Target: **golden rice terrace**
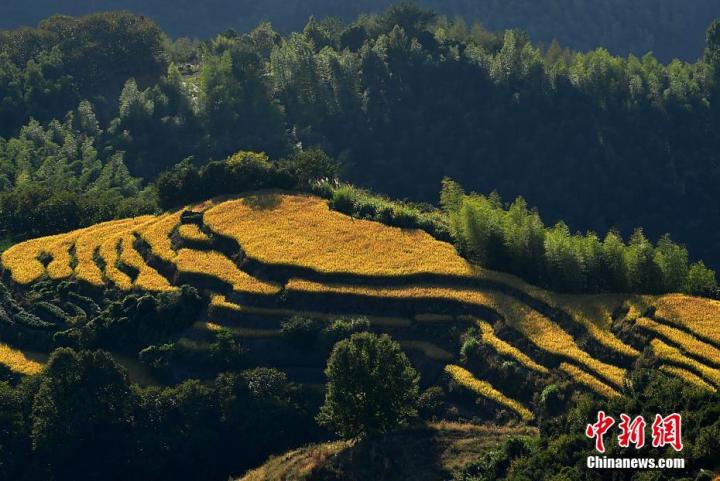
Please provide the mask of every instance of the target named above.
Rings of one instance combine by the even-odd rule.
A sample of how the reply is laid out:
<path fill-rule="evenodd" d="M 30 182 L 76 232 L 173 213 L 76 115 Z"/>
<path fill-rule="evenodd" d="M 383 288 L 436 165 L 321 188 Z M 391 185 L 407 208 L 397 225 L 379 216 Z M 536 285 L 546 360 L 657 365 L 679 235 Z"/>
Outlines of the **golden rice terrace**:
<path fill-rule="evenodd" d="M 436 240 L 423 231 L 390 227 L 379 223 L 356 219 L 331 210 L 325 200 L 308 195 L 265 193 L 224 200 L 210 201 L 161 215 L 108 222 L 65 234 L 35 239 L 13 246 L 2 254 L 3 275 L 18 291 L 44 279 L 55 281 L 74 279 L 101 295 L 104 289 L 123 291 L 169 291 L 190 283 L 206 295 L 209 309 L 181 341 L 194 349 L 201 349 L 223 327 L 253 342 L 278 342 L 279 328 L 277 320 L 299 314 L 330 321 L 341 316 L 366 316 L 373 330 L 390 333 L 410 355 L 433 367 L 435 375 L 453 379 L 456 387 L 525 422 L 534 419 L 533 407 L 492 385 L 491 374 L 459 366 L 462 362 L 458 340 L 449 334 L 455 328 L 470 329 L 484 354 L 514 363 L 529 374 L 553 377 L 604 397 L 618 396 L 625 387 L 625 378 L 640 356 L 652 356 L 663 372 L 702 389 L 714 391 L 720 386 L 720 303 L 677 294 L 662 296 L 600 295 L 562 296 L 531 286 L 517 278 L 473 266 L 458 255 L 452 245 Z M 34 373 L 42 366 L 6 344 L 0 344 L 0 362 L 21 373 Z M 619 335 L 618 323 L 633 327 Z"/>

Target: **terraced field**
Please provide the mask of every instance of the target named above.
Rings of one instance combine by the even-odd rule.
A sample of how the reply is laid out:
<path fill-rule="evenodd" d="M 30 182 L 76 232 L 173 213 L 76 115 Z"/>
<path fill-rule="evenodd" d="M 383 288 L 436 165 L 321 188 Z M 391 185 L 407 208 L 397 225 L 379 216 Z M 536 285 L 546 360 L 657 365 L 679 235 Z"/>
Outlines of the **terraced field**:
<path fill-rule="evenodd" d="M 215 334 L 225 328 L 250 342 L 278 343 L 280 320 L 296 314 L 330 322 L 341 317 L 366 316 L 373 330 L 390 332 L 410 355 L 421 358 L 468 391 L 529 421 L 535 417 L 528 402 L 513 398 L 461 363 L 459 344 L 448 341 L 456 328 L 473 331 L 478 343 L 499 359 L 512 362 L 533 375 L 574 384 L 579 388 L 607 397 L 617 396 L 625 388 L 625 378 L 640 356 L 652 355 L 664 373 L 711 392 L 720 386 L 720 302 L 673 294 L 661 297 L 616 295 L 580 296 L 558 295 L 530 285 L 517 278 L 473 266 L 460 257 L 451 245 L 418 230 L 405 230 L 350 217 L 331 210 L 326 201 L 312 196 L 268 192 L 226 200 L 210 201 L 165 214 L 109 222 L 65 234 L 31 240 L 11 247 L 1 255 L 4 278 L 19 292 L 46 278 L 55 281 L 75 279 L 101 296 L 104 290 L 169 292 L 188 282 L 202 290 L 208 301 L 207 313 L 180 340 L 188 349 L 203 350 Z M 25 375 L 37 371 L 41 365 L 0 344 L 0 362 Z M 617 325 L 632 326 L 619 337 Z M 46 310 L 61 309 L 67 306 L 50 306 Z"/>

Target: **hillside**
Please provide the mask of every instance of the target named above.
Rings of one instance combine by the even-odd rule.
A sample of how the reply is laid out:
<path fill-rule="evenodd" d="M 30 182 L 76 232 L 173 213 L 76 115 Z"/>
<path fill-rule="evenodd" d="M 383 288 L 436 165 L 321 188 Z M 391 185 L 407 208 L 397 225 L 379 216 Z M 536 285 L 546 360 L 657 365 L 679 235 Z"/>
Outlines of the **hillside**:
<path fill-rule="evenodd" d="M 422 481 L 449 478 L 467 464 L 477 460 L 481 455 L 510 438 L 521 436 L 534 437 L 538 434 L 531 428 L 500 428 L 447 422 L 436 423 L 391 434 L 380 440 L 364 441 L 357 443 L 338 442 L 304 447 L 273 458 L 262 466 L 245 474 L 239 481 L 263 481 L 303 479 L 308 481 L 323 480 L 341 480 L 370 481 L 392 479 L 415 479 Z"/>
<path fill-rule="evenodd" d="M 159 215 L 114 221 L 67 233 L 20 243 L 2 253 L 3 275 L 17 296 L 47 282 L 76 282 L 50 300 L 31 306 L 33 316 L 17 317 L 14 325 L 23 332 L 44 332 L 48 349 L 60 339 L 73 339 L 95 324 L 88 306 L 123 293 L 174 293 L 187 283 L 199 289 L 207 305 L 187 328 L 165 334 L 165 342 L 175 339 L 182 350 L 206 351 L 220 331 L 234 333 L 249 350 L 248 362 L 285 368 L 292 380 L 311 384 L 321 382 L 324 357 L 316 352 L 284 348 L 281 321 L 296 315 L 330 322 L 336 319 L 366 317 L 373 331 L 387 332 L 399 341 L 421 372 L 424 386 L 451 383 L 454 390 L 478 396 L 487 412 L 532 423 L 538 412 L 540 392 L 553 383 L 565 383 L 607 398 L 619 396 L 636 367 L 648 364 L 711 393 L 720 385 L 720 302 L 678 294 L 659 296 L 615 295 L 558 295 L 532 286 L 512 276 L 476 267 L 457 255 L 453 247 L 419 230 L 401 229 L 351 217 L 329 209 L 327 201 L 309 195 L 263 192 L 234 198 L 221 198 Z M 1 362 L 19 373 L 37 372 L 39 366 L 4 344 Z M 463 409 L 475 410 L 464 393 L 456 399 Z M 515 367 L 508 372 L 502 361 L 511 361 Z M 525 379 L 521 384 L 510 380 L 518 375 Z"/>

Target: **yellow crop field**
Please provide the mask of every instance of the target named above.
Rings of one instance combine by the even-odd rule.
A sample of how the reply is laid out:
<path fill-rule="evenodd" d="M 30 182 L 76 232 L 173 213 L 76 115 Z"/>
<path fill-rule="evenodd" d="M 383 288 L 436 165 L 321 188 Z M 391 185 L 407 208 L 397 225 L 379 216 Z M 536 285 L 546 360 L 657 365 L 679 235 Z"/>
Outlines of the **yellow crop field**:
<path fill-rule="evenodd" d="M 182 211 L 172 213 L 167 213 L 159 217 L 156 222 L 148 224 L 137 229 L 137 233 L 145 240 L 152 250 L 153 255 L 166 262 L 173 262 L 176 254 L 172 247 L 170 235 L 174 228 L 179 224 Z"/>
<path fill-rule="evenodd" d="M 434 360 L 443 361 L 448 361 L 453 359 L 453 355 L 447 351 L 439 347 L 432 343 L 426 341 L 408 340 L 399 341 L 402 348 L 419 351 L 429 358 Z"/>
<path fill-rule="evenodd" d="M 117 263 L 119 259 L 119 254 L 118 249 L 122 241 L 122 233 L 110 236 L 100 245 L 99 254 L 105 263 L 105 275 L 107 279 L 115 284 L 121 290 L 127 291 L 132 289 L 132 279 L 117 267 Z"/>
<path fill-rule="evenodd" d="M 708 366 L 695 360 L 683 355 L 681 351 L 669 345 L 658 339 L 651 340 L 652 349 L 659 359 L 688 368 L 693 371 L 698 373 L 711 382 L 716 386 L 720 386 L 720 370 Z"/>
<path fill-rule="evenodd" d="M 0 364 L 4 365 L 14 372 L 26 375 L 31 375 L 39 373 L 42 369 L 43 365 L 42 363 L 32 359 L 27 355 L 21 351 L 13 348 L 3 343 L 0 343 Z"/>
<path fill-rule="evenodd" d="M 135 280 L 134 286 L 139 289 L 154 292 L 159 292 L 170 291 L 175 289 L 166 278 L 161 275 L 154 269 L 148 265 L 134 246 L 134 234 L 125 234 L 122 239 L 120 261 L 138 271 L 138 275 Z"/>
<path fill-rule="evenodd" d="M 200 243 L 210 243 L 210 238 L 203 232 L 202 232 L 198 225 L 194 224 L 182 224 L 178 229 L 178 233 L 181 238 L 188 241 Z"/>
<path fill-rule="evenodd" d="M 446 365 L 445 370 L 457 383 L 474 392 L 482 396 L 492 400 L 516 412 L 523 420 L 528 421 L 532 420 L 535 416 L 530 411 L 517 401 L 506 396 L 496 389 L 489 383 L 475 378 L 472 373 L 461 367 L 456 365 Z"/>
<path fill-rule="evenodd" d="M 26 285 L 40 279 L 46 272 L 45 267 L 38 258 L 42 253 L 46 251 L 47 246 L 53 245 L 56 241 L 62 239 L 63 235 L 35 239 L 14 245 L 2 253 L 2 262 L 5 269 L 10 269 L 12 280 L 21 285 Z"/>
<path fill-rule="evenodd" d="M 637 325 L 651 332 L 673 341 L 681 346 L 683 350 L 716 365 L 720 365 L 720 349 L 709 344 L 699 340 L 686 332 L 654 321 L 650 319 L 641 317 L 636 322 Z"/>
<path fill-rule="evenodd" d="M 473 267 L 459 256 L 451 244 L 438 241 L 423 231 L 391 227 L 375 222 L 356 219 L 329 209 L 327 201 L 309 196 L 274 194 L 266 194 L 225 202 L 208 210 L 204 216 L 205 223 L 214 232 L 235 239 L 242 247 L 249 257 L 268 264 L 298 266 L 326 273 L 348 273 L 377 276 L 401 276 L 424 273 L 466 276 L 473 276 Z"/>
<path fill-rule="evenodd" d="M 502 293 L 475 290 L 470 288 L 459 288 L 430 286 L 390 287 L 343 285 L 330 285 L 305 280 L 291 279 L 286 287 L 289 291 L 308 292 L 322 292 L 338 294 L 351 294 L 382 298 L 423 299 L 436 299 L 453 300 L 468 304 L 488 307 L 499 313 L 513 327 L 524 335 L 539 348 L 555 355 L 576 361 L 619 387 L 623 385 L 625 370 L 595 359 L 579 348 L 572 337 L 552 321 L 528 306 Z"/>
<path fill-rule="evenodd" d="M 595 392 L 607 398 L 621 396 L 617 391 L 599 380 L 594 376 L 575 366 L 565 362 L 561 362 L 559 368 L 571 377 L 575 381 L 586 386 Z"/>
<path fill-rule="evenodd" d="M 662 371 L 679 379 L 697 387 L 710 392 L 714 392 L 718 391 L 714 387 L 692 372 L 672 365 L 663 364 L 658 368 Z"/>
<path fill-rule="evenodd" d="M 77 233 L 70 233 L 63 236 L 58 236 L 56 241 L 48 245 L 47 253 L 52 256 L 52 260 L 47 266 L 46 270 L 49 278 L 55 280 L 65 279 L 71 276 L 73 272 L 71 265 L 71 259 L 70 250 L 74 243 L 78 235 Z"/>
<path fill-rule="evenodd" d="M 476 321 L 481 331 L 481 340 L 486 344 L 490 346 L 500 354 L 513 359 L 522 365 L 532 370 L 545 374 L 549 372 L 547 368 L 537 363 L 524 353 L 515 347 L 499 338 L 495 335 L 492 327 L 489 323 L 482 321 Z"/>
<path fill-rule="evenodd" d="M 671 294 L 658 297 L 653 304 L 656 308 L 655 316 L 685 328 L 697 335 L 720 345 L 720 301 L 679 294 Z"/>
<path fill-rule="evenodd" d="M 554 295 L 552 305 L 570 314 L 572 318 L 586 328 L 589 334 L 599 343 L 605 347 L 623 355 L 634 358 L 639 356 L 640 352 L 618 339 L 610 330 L 612 323 L 611 310 L 624 304 L 631 306 L 636 306 L 646 301 L 640 296 L 631 296 L 615 294 L 602 294 L 600 295 Z"/>
<path fill-rule="evenodd" d="M 95 253 L 102 245 L 106 241 L 110 239 L 117 238 L 125 232 L 129 231 L 137 226 L 146 224 L 155 218 L 152 216 L 144 216 L 136 218 L 119 221 L 112 223 L 99 224 L 85 230 L 78 238 L 75 245 L 76 251 L 77 264 L 75 268 L 75 274 L 76 278 L 95 286 L 100 287 L 104 285 L 103 273 L 95 262 Z"/>
<path fill-rule="evenodd" d="M 260 294 L 276 294 L 281 289 L 277 285 L 257 279 L 242 271 L 229 259 L 219 252 L 215 251 L 201 251 L 189 249 L 180 249 L 176 258 L 175 263 L 179 272 L 205 275 L 219 279 L 232 285 L 233 290 L 237 292 L 246 292 Z"/>

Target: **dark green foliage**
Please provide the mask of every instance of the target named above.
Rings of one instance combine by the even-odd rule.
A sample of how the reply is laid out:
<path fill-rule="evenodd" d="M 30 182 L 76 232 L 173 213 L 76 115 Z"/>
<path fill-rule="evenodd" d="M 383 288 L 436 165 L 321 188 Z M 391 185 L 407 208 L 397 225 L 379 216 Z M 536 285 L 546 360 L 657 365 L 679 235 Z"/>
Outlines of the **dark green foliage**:
<path fill-rule="evenodd" d="M 314 344 L 323 328 L 323 324 L 319 321 L 309 318 L 301 316 L 294 316 L 282 322 L 281 327 L 281 331 L 282 337 L 287 343 L 296 348 L 305 349 L 312 349 Z"/>
<path fill-rule="evenodd" d="M 694 294 L 711 294 L 717 287 L 714 272 L 697 263 L 689 265 L 687 249 L 673 242 L 667 234 L 654 245 L 647 239 L 641 229 L 636 229 L 627 245 L 616 232 L 609 232 L 602 242 L 594 232 L 572 235 L 567 225 L 560 222 L 550 229 L 545 226 L 536 210 L 530 210 L 522 197 L 505 207 L 496 192 L 487 197 L 477 194 L 465 195 L 458 183 L 445 179 L 440 201 L 449 219 L 453 237 L 460 251 L 489 268 L 508 271 L 557 291 L 572 292 L 631 292 L 642 293 L 687 292 Z"/>
<path fill-rule="evenodd" d="M 34 302 L 34 307 L 40 312 L 44 313 L 46 318 L 49 318 L 54 324 L 58 323 L 67 324 L 69 319 L 67 313 L 61 308 L 49 302 L 44 301 Z"/>
<path fill-rule="evenodd" d="M 23 306 L 19 305 L 17 301 L 4 284 L 0 281 L 0 330 L 4 326 L 8 327 L 16 324 L 25 328 L 38 329 L 49 329 L 54 327 L 53 323 L 42 320 L 35 315 L 27 311 Z"/>
<path fill-rule="evenodd" d="M 126 455 L 132 424 L 133 401 L 126 374 L 119 368 L 108 354 L 101 352 L 87 353 L 77 353 L 71 350 L 62 349 L 55 352 L 50 359 L 33 401 L 31 420 L 33 448 L 42 465 L 57 480 L 85 480 L 100 479 L 108 473 L 113 473 L 112 477 L 118 479 L 127 469 L 129 460 Z"/>
<path fill-rule="evenodd" d="M 265 154 L 243 151 L 235 154 L 224 161 L 213 161 L 200 168 L 195 167 L 188 161 L 183 162 L 161 175 L 156 182 L 157 190 L 161 206 L 167 208 L 224 194 L 230 194 L 265 188 L 277 188 L 286 189 L 294 187 L 297 183 L 297 179 L 287 170 L 276 163 L 270 161 Z"/>
<path fill-rule="evenodd" d="M 80 345 L 87 347 L 103 347 L 121 352 L 135 353 L 141 347 L 166 340 L 193 324 L 204 305 L 196 289 L 190 286 L 183 286 L 176 292 L 153 294 L 131 294 L 107 305 L 101 313 L 80 329 Z"/>
<path fill-rule="evenodd" d="M 447 408 L 446 401 L 446 395 L 442 388 L 438 386 L 432 386 L 421 393 L 418 399 L 418 413 L 423 419 L 434 420 L 441 419 L 445 413 Z"/>
<path fill-rule="evenodd" d="M 61 349 L 52 354 L 45 372 L 13 387 L 0 381 L 0 473 L 2 479 L 25 480 L 55 479 L 59 481 L 181 478 L 191 480 L 226 479 L 229 473 L 240 472 L 261 462 L 272 452 L 318 438 L 318 433 L 305 410 L 307 400 L 289 384 L 283 373 L 270 369 L 259 369 L 239 374 L 222 374 L 212 382 L 187 381 L 174 387 L 139 388 L 128 384 L 127 375 L 107 353 Z"/>
<path fill-rule="evenodd" d="M 318 195 L 322 195 L 330 199 L 330 208 L 358 218 L 377 221 L 389 225 L 404 228 L 418 228 L 426 231 L 435 237 L 442 240 L 451 240 L 447 220 L 436 208 L 431 205 L 394 201 L 382 196 L 373 194 L 366 190 L 358 188 L 348 184 L 335 185 L 325 180 L 312 184 L 312 191 Z"/>
<path fill-rule="evenodd" d="M 210 346 L 210 359 L 222 370 L 230 370 L 236 367 L 240 364 L 244 352 L 241 343 L 241 338 L 228 329 L 221 329 L 216 335 L 213 342 Z"/>
<path fill-rule="evenodd" d="M 328 380 L 325 402 L 317 418 L 319 423 L 332 429 L 345 438 L 355 438 L 374 435 L 388 431 L 403 425 L 417 415 L 418 389 L 419 377 L 398 344 L 386 335 L 379 336 L 369 333 L 360 333 L 337 343 L 332 352 L 325 372 Z"/>

